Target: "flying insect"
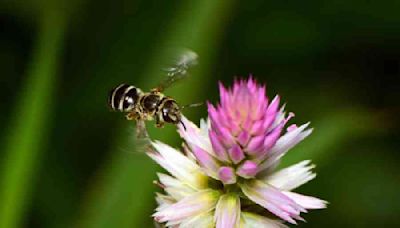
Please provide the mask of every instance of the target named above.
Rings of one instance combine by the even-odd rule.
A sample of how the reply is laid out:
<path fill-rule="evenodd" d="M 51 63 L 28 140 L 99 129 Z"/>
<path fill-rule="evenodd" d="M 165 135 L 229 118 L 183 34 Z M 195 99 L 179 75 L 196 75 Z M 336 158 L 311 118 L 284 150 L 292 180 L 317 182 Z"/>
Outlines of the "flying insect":
<path fill-rule="evenodd" d="M 194 104 L 186 106 L 179 106 L 174 98 L 164 95 L 163 91 L 172 85 L 177 81 L 184 78 L 188 75 L 188 69 L 197 63 L 197 53 L 187 50 L 181 54 L 173 66 L 166 69 L 166 78 L 159 85 L 148 92 L 144 92 L 139 88 L 132 85 L 124 84 L 120 84 L 110 91 L 108 102 L 110 108 L 115 111 L 126 113 L 126 118 L 129 120 L 135 120 L 137 123 L 137 137 L 148 137 L 145 125 L 145 121 L 155 120 L 156 124 L 156 127 L 160 128 L 164 126 L 165 123 L 175 124 L 175 125 L 180 123 L 185 127 L 181 120 L 181 112 L 182 108 L 196 106 L 200 104 Z"/>

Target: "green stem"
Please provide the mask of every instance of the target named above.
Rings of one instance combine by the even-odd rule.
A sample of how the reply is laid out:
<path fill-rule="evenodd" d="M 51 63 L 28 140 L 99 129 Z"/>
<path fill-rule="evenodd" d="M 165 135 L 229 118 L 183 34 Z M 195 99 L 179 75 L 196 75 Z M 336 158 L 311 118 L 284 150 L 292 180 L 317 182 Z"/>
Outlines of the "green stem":
<path fill-rule="evenodd" d="M 51 116 L 52 105 L 58 60 L 62 44 L 64 29 L 64 21 L 60 14 L 51 13 L 42 18 L 38 35 L 37 42 L 33 51 L 32 61 L 27 73 L 27 79 L 20 91 L 9 127 L 8 133 L 5 139 L 3 151 L 6 156 L 2 165 L 0 194 L 0 227 L 12 228 L 21 226 L 25 210 L 31 199 L 30 195 L 39 164 L 41 153 L 44 149 L 48 137 L 49 123 Z"/>

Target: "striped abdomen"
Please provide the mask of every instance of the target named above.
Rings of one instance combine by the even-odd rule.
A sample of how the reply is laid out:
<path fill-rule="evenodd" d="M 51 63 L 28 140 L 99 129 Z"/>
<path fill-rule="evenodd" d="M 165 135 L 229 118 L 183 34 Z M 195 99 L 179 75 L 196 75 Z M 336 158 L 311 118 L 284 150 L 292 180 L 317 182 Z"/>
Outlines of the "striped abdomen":
<path fill-rule="evenodd" d="M 122 84 L 112 89 L 109 96 L 109 101 L 108 103 L 112 110 L 123 112 L 128 112 L 132 111 L 135 107 L 139 98 L 140 97 L 141 97 L 143 93 L 140 89 L 130 85 L 124 84 Z"/>

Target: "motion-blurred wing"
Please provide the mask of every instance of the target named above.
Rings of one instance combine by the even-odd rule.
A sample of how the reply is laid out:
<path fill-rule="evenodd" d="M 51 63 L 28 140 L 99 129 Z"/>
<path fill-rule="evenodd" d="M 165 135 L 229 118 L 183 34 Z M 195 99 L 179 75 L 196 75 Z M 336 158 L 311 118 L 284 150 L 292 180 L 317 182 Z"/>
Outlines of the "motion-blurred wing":
<path fill-rule="evenodd" d="M 160 84 L 160 85 L 155 88 L 155 90 L 160 92 L 164 90 L 172 85 L 176 82 L 186 77 L 187 77 L 189 68 L 197 64 L 197 60 L 198 56 L 195 52 L 188 49 L 182 51 L 172 66 L 165 69 L 167 75 L 165 79 Z"/>
<path fill-rule="evenodd" d="M 136 123 L 136 138 L 139 140 L 148 140 L 150 143 L 150 139 L 146 128 L 145 121 L 143 120 L 137 120 Z"/>
<path fill-rule="evenodd" d="M 125 135 L 124 143 L 121 145 L 124 145 L 119 148 L 125 152 L 130 153 L 145 154 L 145 153 L 150 151 L 152 147 L 151 145 L 151 141 L 148 134 L 145 124 L 146 123 L 142 120 L 136 120 L 136 125 L 126 128 L 127 132 Z"/>

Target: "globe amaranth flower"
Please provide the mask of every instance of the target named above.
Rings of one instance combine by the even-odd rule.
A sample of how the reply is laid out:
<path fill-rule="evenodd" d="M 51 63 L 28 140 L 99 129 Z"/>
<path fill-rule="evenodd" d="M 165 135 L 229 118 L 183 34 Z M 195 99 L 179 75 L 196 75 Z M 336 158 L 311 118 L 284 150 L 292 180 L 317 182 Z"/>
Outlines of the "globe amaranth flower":
<path fill-rule="evenodd" d="M 288 151 L 311 133 L 312 129 L 308 128 L 308 123 L 300 126 L 292 125 L 285 127 L 287 122 L 294 116 L 291 112 L 286 116 L 283 106 L 279 107 L 280 99 L 278 95 L 271 101 L 267 99 L 265 86 L 259 85 L 251 78 L 247 80 L 236 81 L 232 89 L 227 89 L 220 83 L 220 104 L 216 106 L 208 104 L 209 121 L 202 120 L 199 127 L 183 117 L 183 125 L 179 126 L 179 133 L 186 142 L 183 153 L 161 142 L 153 142 L 155 150 L 148 155 L 167 170 L 172 175 L 159 174 L 159 184 L 165 190 L 165 194 L 157 194 L 157 201 L 159 205 L 154 216 L 157 222 L 164 223 L 170 227 L 215 227 L 219 228 L 242 227 L 284 227 L 284 221 L 295 224 L 297 220 L 303 220 L 300 214 L 308 209 L 320 209 L 326 207 L 326 202 L 317 198 L 292 192 L 292 190 L 313 179 L 317 175 L 311 171 L 314 166 L 307 160 L 277 171 L 275 170 L 281 159 Z"/>

